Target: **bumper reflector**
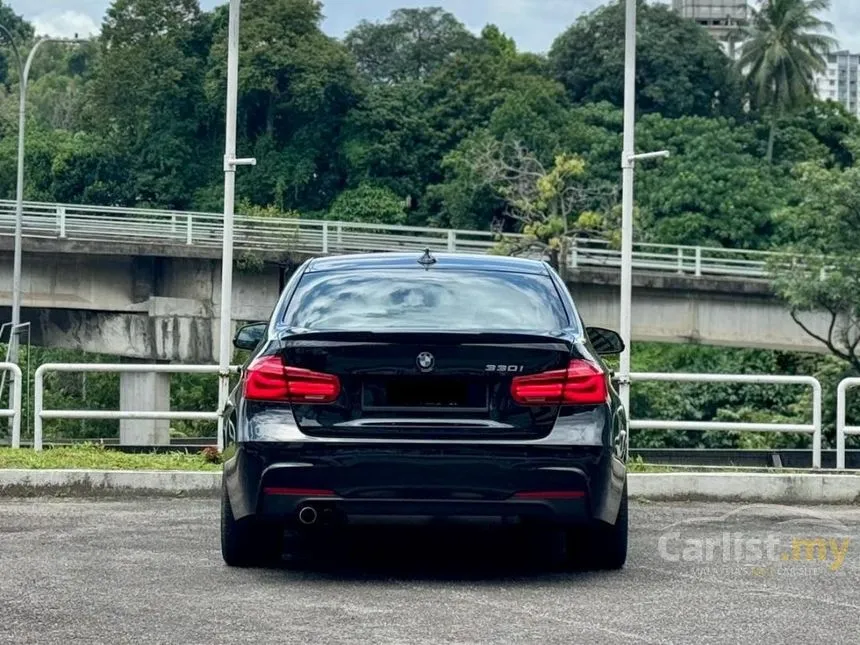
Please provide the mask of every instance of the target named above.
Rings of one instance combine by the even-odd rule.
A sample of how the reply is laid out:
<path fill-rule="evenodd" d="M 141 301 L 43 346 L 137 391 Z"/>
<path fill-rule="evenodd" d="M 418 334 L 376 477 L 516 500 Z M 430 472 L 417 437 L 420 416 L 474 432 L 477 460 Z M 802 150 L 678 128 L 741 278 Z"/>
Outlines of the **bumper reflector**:
<path fill-rule="evenodd" d="M 335 492 L 327 489 L 301 488 L 275 487 L 263 487 L 263 493 L 267 495 L 298 496 L 335 496 Z"/>
<path fill-rule="evenodd" d="M 537 500 L 546 499 L 581 499 L 585 497 L 585 491 L 521 491 L 514 495 L 515 499 Z"/>

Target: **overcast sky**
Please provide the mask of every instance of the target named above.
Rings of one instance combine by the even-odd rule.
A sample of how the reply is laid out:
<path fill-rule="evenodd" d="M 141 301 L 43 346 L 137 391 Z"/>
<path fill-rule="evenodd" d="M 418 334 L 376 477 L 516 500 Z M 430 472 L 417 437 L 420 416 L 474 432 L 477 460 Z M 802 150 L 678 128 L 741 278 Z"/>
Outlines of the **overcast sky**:
<path fill-rule="evenodd" d="M 493 23 L 516 40 L 520 49 L 538 52 L 546 51 L 554 38 L 580 15 L 602 4 L 603 0 L 324 0 L 325 30 L 332 35 L 339 37 L 362 19 L 379 20 L 386 18 L 393 9 L 405 7 L 440 6 L 454 14 L 471 29 L 478 31 L 487 23 Z M 35 25 L 37 32 L 53 35 L 70 36 L 76 33 L 85 35 L 97 32 L 109 0 L 5 0 L 17 13 L 21 14 Z M 836 27 L 841 47 L 860 53 L 860 11 L 857 7 L 857 0 L 832 0 L 832 8 L 827 17 Z M 224 2 L 221 0 L 200 0 L 204 10 Z"/>

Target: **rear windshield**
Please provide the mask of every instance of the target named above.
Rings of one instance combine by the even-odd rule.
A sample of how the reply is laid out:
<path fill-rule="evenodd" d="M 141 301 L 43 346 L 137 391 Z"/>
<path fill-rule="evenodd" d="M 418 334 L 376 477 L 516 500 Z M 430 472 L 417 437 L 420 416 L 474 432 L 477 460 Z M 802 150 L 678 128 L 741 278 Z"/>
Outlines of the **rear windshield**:
<path fill-rule="evenodd" d="M 559 295 L 549 276 L 504 272 L 390 271 L 383 275 L 364 270 L 312 273 L 303 276 L 287 308 L 283 322 L 292 327 L 323 330 L 365 330 L 390 329 L 551 331 L 571 326 Z"/>

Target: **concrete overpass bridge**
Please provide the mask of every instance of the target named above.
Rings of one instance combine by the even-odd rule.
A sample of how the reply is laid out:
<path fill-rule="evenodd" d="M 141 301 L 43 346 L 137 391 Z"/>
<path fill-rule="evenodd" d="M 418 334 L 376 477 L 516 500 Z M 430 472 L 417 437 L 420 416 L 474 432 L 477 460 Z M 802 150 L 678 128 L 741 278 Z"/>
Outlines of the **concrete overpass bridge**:
<path fill-rule="evenodd" d="M 221 218 L 220 214 L 37 203 L 26 203 L 24 215 L 22 321 L 31 323 L 33 344 L 78 349 L 149 361 L 211 362 L 216 360 L 220 293 Z M 770 290 L 766 269 L 769 253 L 650 244 L 634 246 L 633 338 L 640 341 L 695 342 L 718 345 L 819 352 L 824 349 L 799 328 Z M 266 319 L 288 274 L 307 257 L 323 254 L 425 249 L 474 253 L 488 253 L 495 243 L 493 233 L 296 219 L 254 218 L 239 215 L 236 220 L 233 316 L 237 322 Z M 571 254 L 569 285 L 588 324 L 617 327 L 620 254 L 601 240 L 578 240 Z M 14 217 L 14 202 L 0 200 L 0 320 L 10 319 Z M 822 331 L 827 320 L 813 315 L 808 324 Z"/>

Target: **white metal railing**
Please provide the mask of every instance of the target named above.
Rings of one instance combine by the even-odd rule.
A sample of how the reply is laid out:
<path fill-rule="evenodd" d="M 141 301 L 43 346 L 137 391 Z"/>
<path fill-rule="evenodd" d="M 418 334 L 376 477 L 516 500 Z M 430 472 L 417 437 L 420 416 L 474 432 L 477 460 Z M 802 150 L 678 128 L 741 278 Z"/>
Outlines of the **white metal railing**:
<path fill-rule="evenodd" d="M 20 447 L 22 405 L 22 395 L 23 383 L 22 372 L 17 364 L 6 362 L 0 362 L 0 371 L 11 373 L 13 393 L 12 401 L 9 402 L 9 407 L 4 409 L 0 408 L 0 418 L 12 418 L 12 428 L 11 445 L 14 449 Z"/>
<path fill-rule="evenodd" d="M 860 426 L 850 426 L 846 424 L 846 395 L 848 389 L 860 386 L 860 377 L 842 379 L 837 388 L 836 440 L 836 468 L 841 470 L 845 468 L 846 435 L 860 435 Z"/>
<path fill-rule="evenodd" d="M 802 385 L 811 386 L 813 393 L 812 424 L 692 421 L 630 420 L 630 429 L 636 429 L 722 431 L 739 432 L 743 431 L 758 432 L 785 432 L 811 434 L 813 439 L 812 452 L 812 467 L 821 468 L 822 429 L 822 390 L 820 382 L 812 376 L 747 375 L 723 374 L 672 373 L 630 373 L 631 382 L 643 381 L 704 383 L 771 384 Z"/>
<path fill-rule="evenodd" d="M 35 397 L 34 414 L 34 449 L 41 452 L 43 445 L 43 421 L 47 419 L 135 419 L 158 420 L 217 421 L 222 417 L 220 411 L 203 411 L 103 410 L 44 410 L 44 375 L 49 372 L 158 373 L 219 374 L 219 365 L 194 365 L 75 363 L 48 363 L 42 365 L 36 370 L 34 380 Z M 240 368 L 233 366 L 230 371 L 236 372 Z M 221 440 L 219 431 L 219 448 Z"/>
<path fill-rule="evenodd" d="M 291 218 L 251 217 L 238 213 L 235 220 L 234 243 L 236 249 L 243 251 L 296 251 L 317 254 L 432 250 L 438 252 L 487 253 L 496 245 L 497 234 L 492 232 Z M 186 245 L 220 248 L 222 241 L 222 214 L 154 209 L 25 202 L 22 233 L 25 237 L 149 244 Z M 787 256 L 770 252 L 634 242 L 633 269 L 639 271 L 660 271 L 696 276 L 727 276 L 764 279 L 768 277 L 767 265 L 770 260 Z M 569 265 L 575 267 L 620 267 L 620 251 L 604 239 L 577 238 L 570 249 Z M 13 235 L 15 202 L 0 199 L 0 235 Z M 505 234 L 509 239 L 523 237 L 515 234 Z"/>
<path fill-rule="evenodd" d="M 633 382 L 655 381 L 661 382 L 764 384 L 807 385 L 813 390 L 812 424 L 655 420 L 630 420 L 630 429 L 687 430 L 718 430 L 732 432 L 750 431 L 755 432 L 789 432 L 811 434 L 813 438 L 812 455 L 813 468 L 821 468 L 822 389 L 819 380 L 808 376 L 755 375 L 683 373 L 631 373 L 630 377 Z M 44 376 L 49 372 L 158 373 L 189 373 L 218 374 L 218 365 L 109 364 L 91 363 L 51 363 L 41 365 L 35 373 L 34 449 L 40 451 L 43 447 L 43 422 L 47 419 L 155 419 L 220 421 L 220 411 L 202 412 L 135 410 L 45 410 L 44 405 Z M 844 380 L 839 384 L 837 402 L 837 459 L 839 468 L 844 468 L 844 433 L 860 434 L 860 427 L 848 427 L 844 426 L 845 412 L 845 390 L 860 383 L 860 378 Z M 0 363 L 0 368 L 12 371 L 16 384 L 16 402 L 12 410 L 17 410 L 20 424 L 20 395 L 21 371 L 14 364 Z M 20 425 L 13 437 L 13 446 L 20 446 Z M 0 410 L 0 417 L 13 416 L 9 411 Z M 230 370 L 235 373 L 240 368 L 233 365 Z"/>

